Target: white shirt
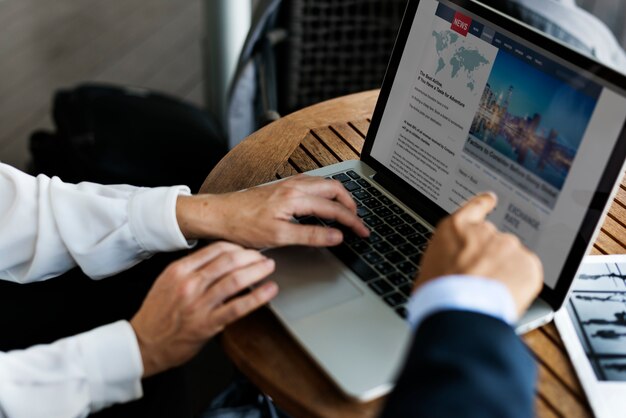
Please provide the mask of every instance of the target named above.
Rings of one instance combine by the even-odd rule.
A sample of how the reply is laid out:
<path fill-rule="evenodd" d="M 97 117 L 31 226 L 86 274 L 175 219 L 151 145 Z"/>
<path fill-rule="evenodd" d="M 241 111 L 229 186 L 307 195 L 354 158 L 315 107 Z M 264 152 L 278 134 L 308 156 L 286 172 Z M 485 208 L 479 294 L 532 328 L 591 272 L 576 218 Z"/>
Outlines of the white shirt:
<path fill-rule="evenodd" d="M 626 54 L 610 28 L 597 17 L 578 6 L 574 0 L 512 0 L 522 6 L 522 13 L 525 21 L 536 25 L 549 34 L 563 40 L 575 48 L 619 72 L 626 73 Z"/>
<path fill-rule="evenodd" d="M 182 249 L 189 247 L 177 225 L 175 213 L 176 198 L 181 193 L 190 193 L 187 187 L 146 189 L 127 186 L 104 186 L 88 183 L 73 185 L 43 176 L 35 178 L 4 164 L 0 164 L 0 279 L 23 283 L 43 280 L 60 274 L 78 265 L 92 278 L 99 279 L 127 269 L 156 252 Z M 0 417 L 80 417 L 113 404 L 140 398 L 142 393 L 140 380 L 143 370 L 139 349 L 133 330 L 128 322 L 122 321 L 50 344 L 0 354 Z"/>
<path fill-rule="evenodd" d="M 176 197 L 190 191 L 185 187 L 175 187 L 150 189 L 127 186 L 105 186 L 88 183 L 73 185 L 43 176 L 35 178 L 0 163 L 0 279 L 23 283 L 43 280 L 60 274 L 78 265 L 92 278 L 99 279 L 126 269 L 157 252 L 189 248 L 179 228 L 175 214 Z M 124 320 L 52 343 L 0 354 L 0 417 L 20 418 L 25 417 L 67 418 L 84 416 L 116 403 L 126 402 L 142 397 L 141 380 L 143 369 L 137 341 L 131 326 Z M 451 276 L 424 286 L 414 295 L 408 306 L 410 320 L 415 328 L 427 316 L 444 309 L 472 310 L 494 316 L 510 323 L 514 318 L 513 301 L 503 285 L 485 279 Z"/>
<path fill-rule="evenodd" d="M 175 215 L 176 200 L 179 193 L 190 193 L 187 187 L 146 189 L 129 186 L 104 186 L 91 183 L 67 184 L 56 178 L 51 179 L 42 175 L 35 178 L 4 164 L 0 164 L 0 278 L 21 283 L 43 280 L 56 276 L 78 265 L 86 274 L 95 279 L 106 277 L 129 268 L 157 252 L 171 251 L 187 247 L 187 243 L 179 229 Z"/>
<path fill-rule="evenodd" d="M 407 305 L 408 319 L 415 330 L 428 316 L 444 310 L 460 310 L 485 314 L 499 319 L 511 325 L 517 321 L 517 314 L 512 296 L 504 284 L 477 276 L 466 276 L 452 275 L 439 278 L 423 285 L 419 289 L 412 297 Z"/>

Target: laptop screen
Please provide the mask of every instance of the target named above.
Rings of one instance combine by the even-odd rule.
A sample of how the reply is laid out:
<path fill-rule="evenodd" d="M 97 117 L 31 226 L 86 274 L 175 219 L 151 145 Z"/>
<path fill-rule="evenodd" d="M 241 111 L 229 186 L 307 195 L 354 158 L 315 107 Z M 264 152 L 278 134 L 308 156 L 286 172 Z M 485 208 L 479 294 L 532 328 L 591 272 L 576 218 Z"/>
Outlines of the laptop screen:
<path fill-rule="evenodd" d="M 489 219 L 502 230 L 514 233 L 530 248 L 539 254 L 544 264 L 545 283 L 551 290 L 555 288 L 618 142 L 626 119 L 626 99 L 624 93 L 589 71 L 584 70 L 548 51 L 518 36 L 515 27 L 502 27 L 459 6 L 465 2 L 420 0 L 413 20 L 407 14 L 403 27 L 407 43 L 398 43 L 394 56 L 401 53 L 394 75 L 387 73 L 384 109 L 373 121 L 375 140 L 365 148 L 367 156 L 403 181 L 423 201 L 428 200 L 444 213 L 451 213 L 475 194 L 490 189 L 499 195 L 499 205 Z M 508 20 L 501 17 L 498 21 L 501 25 Z M 617 174 L 611 178 L 611 187 Z"/>

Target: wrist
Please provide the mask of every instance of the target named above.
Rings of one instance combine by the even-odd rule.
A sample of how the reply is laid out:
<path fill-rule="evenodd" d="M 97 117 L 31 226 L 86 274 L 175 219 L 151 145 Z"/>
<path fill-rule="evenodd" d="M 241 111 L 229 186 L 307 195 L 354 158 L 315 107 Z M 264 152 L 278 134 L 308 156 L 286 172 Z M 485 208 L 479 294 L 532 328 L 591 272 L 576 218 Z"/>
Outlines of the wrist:
<path fill-rule="evenodd" d="M 419 286 L 412 296 L 407 308 L 409 312 L 409 321 L 416 327 L 424 318 L 438 311 L 447 310 L 459 310 L 476 312 L 497 318 L 509 324 L 513 324 L 519 317 L 517 307 L 509 288 L 503 283 L 480 276 L 462 275 L 457 274 L 439 277 Z"/>
<path fill-rule="evenodd" d="M 186 196 L 180 195 L 177 200 L 176 205 L 176 216 L 179 227 L 183 235 L 187 240 L 208 239 L 216 239 L 222 237 L 223 222 L 220 221 L 221 215 L 221 210 L 218 203 L 218 196 L 214 195 L 204 195 Z"/>
<path fill-rule="evenodd" d="M 141 334 L 138 329 L 137 325 L 132 319 L 130 323 L 135 335 L 138 345 L 141 357 L 143 368 L 143 373 L 142 378 L 146 378 L 159 373 L 164 370 L 159 365 L 158 355 L 152 347 Z"/>

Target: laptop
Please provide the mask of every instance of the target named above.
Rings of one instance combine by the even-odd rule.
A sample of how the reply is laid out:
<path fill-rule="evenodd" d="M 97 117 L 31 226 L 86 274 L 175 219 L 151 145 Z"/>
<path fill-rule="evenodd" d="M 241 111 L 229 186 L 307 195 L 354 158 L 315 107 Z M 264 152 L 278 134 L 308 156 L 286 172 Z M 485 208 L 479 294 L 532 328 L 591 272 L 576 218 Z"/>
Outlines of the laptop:
<path fill-rule="evenodd" d="M 363 240 L 346 231 L 343 245 L 327 249 L 296 247 L 270 250 L 266 253 L 277 261 L 273 278 L 282 290 L 270 307 L 313 360 L 347 396 L 364 402 L 390 392 L 412 336 L 405 307 L 420 260 L 435 225 L 478 192 L 490 190 L 499 194 L 499 206 L 488 218 L 502 230 L 514 233 L 542 258 L 546 278 L 541 295 L 516 326 L 521 334 L 549 322 L 566 299 L 581 260 L 595 240 L 596 229 L 614 193 L 626 159 L 626 78 L 564 45 L 480 3 L 466 0 L 409 0 L 360 160 L 348 161 L 315 170 L 308 174 L 339 180 L 354 195 L 360 215 L 373 231 L 371 238 Z M 301 223 L 337 226 L 333 221 L 307 217 L 296 220 Z"/>

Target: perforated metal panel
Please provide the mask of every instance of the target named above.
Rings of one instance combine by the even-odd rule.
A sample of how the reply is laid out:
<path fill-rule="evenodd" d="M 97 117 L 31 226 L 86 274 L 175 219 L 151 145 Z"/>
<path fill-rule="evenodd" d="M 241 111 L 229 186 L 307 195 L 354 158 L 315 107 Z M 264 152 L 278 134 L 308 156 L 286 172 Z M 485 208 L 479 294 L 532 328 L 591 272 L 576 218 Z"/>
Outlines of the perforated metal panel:
<path fill-rule="evenodd" d="M 406 5 L 407 0 L 291 0 L 284 3 L 285 10 L 281 18 L 281 26 L 288 28 L 289 36 L 287 43 L 278 49 L 279 93 L 282 114 L 331 98 L 351 93 L 380 87 Z"/>

